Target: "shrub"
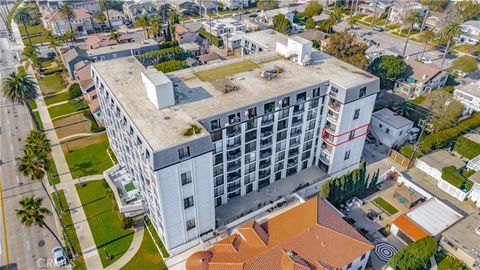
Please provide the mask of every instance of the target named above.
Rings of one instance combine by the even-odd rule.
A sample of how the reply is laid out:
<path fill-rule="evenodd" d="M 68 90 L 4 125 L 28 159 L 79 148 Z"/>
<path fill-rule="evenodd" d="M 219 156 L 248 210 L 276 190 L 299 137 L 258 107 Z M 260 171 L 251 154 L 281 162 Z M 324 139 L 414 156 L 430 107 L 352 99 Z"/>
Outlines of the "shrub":
<path fill-rule="evenodd" d="M 185 131 L 184 136 L 191 136 L 195 134 L 198 134 L 202 132 L 202 130 L 199 126 L 192 124 L 190 128 L 189 128 Z"/>
<path fill-rule="evenodd" d="M 78 97 L 82 95 L 82 92 L 78 83 L 73 83 L 75 84 L 70 85 L 69 90 L 69 99 L 72 99 Z"/>
<path fill-rule="evenodd" d="M 414 145 L 412 144 L 405 144 L 407 145 L 403 145 L 399 150 L 400 154 L 401 154 L 407 158 L 408 158 L 412 157 L 412 152 L 413 154 Z M 415 158 L 419 158 L 417 157 L 421 156 L 421 153 L 418 148 L 417 150 L 414 156 L 413 156 Z"/>
<path fill-rule="evenodd" d="M 444 167 L 442 170 L 442 179 L 443 179 L 451 184 L 456 187 L 459 188 L 461 187 L 464 181 L 464 177 L 459 174 L 454 166 L 447 166 L 449 167 Z"/>
<path fill-rule="evenodd" d="M 168 61 L 162 62 L 160 63 L 155 65 L 155 68 L 160 71 L 165 72 L 163 73 L 171 72 L 185 68 L 189 67 L 185 60 L 170 60 Z"/>
<path fill-rule="evenodd" d="M 388 263 L 388 265 L 397 270 L 418 269 L 426 269 L 430 258 L 435 252 L 437 248 L 437 243 L 435 239 L 430 236 L 424 238 L 409 244 L 403 248 L 398 252 L 394 255 Z"/>
<path fill-rule="evenodd" d="M 480 155 L 480 144 L 473 141 L 463 136 L 459 137 L 458 137 L 455 143 L 455 145 L 453 149 L 455 151 L 461 155 L 469 159 L 472 159 L 479 155 Z"/>
<path fill-rule="evenodd" d="M 123 215 L 122 218 L 122 227 L 124 230 L 127 229 L 132 228 L 134 226 L 134 222 L 132 217 L 127 217 Z"/>
<path fill-rule="evenodd" d="M 57 73 L 63 72 L 65 69 L 62 67 L 55 67 L 53 68 L 47 68 L 42 71 L 41 72 L 42 75 L 46 76 L 51 75 Z"/>

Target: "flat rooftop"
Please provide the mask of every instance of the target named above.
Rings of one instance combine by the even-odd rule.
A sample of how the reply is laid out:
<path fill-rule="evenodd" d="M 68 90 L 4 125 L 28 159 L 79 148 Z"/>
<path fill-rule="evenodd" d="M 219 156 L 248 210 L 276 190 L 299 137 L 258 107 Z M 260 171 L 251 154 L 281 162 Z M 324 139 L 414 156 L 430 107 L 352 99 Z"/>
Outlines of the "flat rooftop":
<path fill-rule="evenodd" d="M 131 119 L 153 149 L 158 150 L 165 149 L 183 143 L 203 134 L 187 137 L 182 135 L 186 129 L 200 120 L 264 101 L 324 82 L 332 81 L 344 88 L 348 88 L 379 79 L 377 77 L 318 51 L 313 51 L 311 57 L 311 64 L 307 66 L 301 66 L 285 59 L 280 59 L 275 52 L 266 52 L 182 70 L 166 74 L 173 82 L 177 106 L 157 110 L 148 98 L 146 91 L 141 79 L 141 72 L 147 69 L 133 57 L 121 58 L 108 61 L 92 63 L 109 87 Z M 246 71 L 234 72 L 213 81 L 201 80 L 196 73 L 210 70 L 214 74 L 228 70 L 235 66 L 241 65 L 246 62 L 250 68 Z M 276 65 L 285 70 L 275 78 L 270 80 L 260 77 L 261 71 L 272 68 Z M 238 90 L 224 93 L 225 86 L 234 87 Z"/>
<path fill-rule="evenodd" d="M 413 122 L 406 118 L 396 114 L 392 111 L 386 108 L 380 110 L 373 113 L 372 116 L 385 123 L 397 129 L 402 128 L 411 124 L 413 124 Z"/>
<path fill-rule="evenodd" d="M 447 238 L 461 248 L 466 252 L 474 256 L 478 261 L 480 258 L 480 216 L 478 213 L 468 216 L 444 232 L 443 236 Z"/>
<path fill-rule="evenodd" d="M 120 51 L 131 50 L 153 45 L 158 44 L 157 42 L 152 39 L 148 39 L 143 41 L 137 42 L 124 43 L 115 45 L 102 47 L 86 51 L 86 53 L 90 56 L 100 55 L 110 53 L 116 52 Z"/>
<path fill-rule="evenodd" d="M 264 48 L 262 49 L 267 49 L 271 51 L 275 51 L 276 47 L 276 42 L 278 41 L 286 44 L 288 37 L 274 30 L 270 29 L 265 29 L 267 30 L 256 31 L 242 34 L 244 36 L 258 44 L 259 44 Z"/>
<path fill-rule="evenodd" d="M 461 91 L 465 93 L 475 97 L 480 98 L 480 82 L 474 82 L 465 85 L 461 85 L 456 87 L 456 90 Z"/>

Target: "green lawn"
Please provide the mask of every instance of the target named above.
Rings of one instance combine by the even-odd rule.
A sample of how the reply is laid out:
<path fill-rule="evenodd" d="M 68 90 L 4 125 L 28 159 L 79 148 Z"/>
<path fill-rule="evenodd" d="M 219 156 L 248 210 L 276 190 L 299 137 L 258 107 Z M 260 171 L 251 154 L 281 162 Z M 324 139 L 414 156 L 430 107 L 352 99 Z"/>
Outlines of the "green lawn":
<path fill-rule="evenodd" d="M 104 183 L 104 180 L 99 180 L 95 181 L 89 181 L 81 188 L 79 184 L 75 185 L 81 201 L 102 262 L 104 268 L 117 260 L 127 251 L 133 239 L 134 232 L 129 229 L 126 230 L 122 229 L 121 219 L 118 214 L 118 210 L 114 209 L 115 201 L 111 199 L 107 193 L 109 189 Z M 112 260 L 106 260 L 106 251 L 112 256 Z"/>
<path fill-rule="evenodd" d="M 464 263 L 455 257 L 451 255 L 446 255 L 448 256 L 443 256 L 439 258 L 435 258 L 437 259 L 437 270 L 467 270 L 468 268 L 462 264 Z"/>
<path fill-rule="evenodd" d="M 45 130 L 44 129 L 43 123 L 41 119 L 38 111 L 34 111 L 36 112 L 33 112 L 36 119 L 39 125 L 39 127 L 41 130 Z"/>
<path fill-rule="evenodd" d="M 57 73 L 58 74 L 42 77 L 38 77 L 38 82 L 43 94 L 47 94 L 54 93 L 61 91 L 65 86 L 66 88 L 66 83 L 62 75 Z"/>
<path fill-rule="evenodd" d="M 27 28 L 28 32 L 31 36 L 37 34 L 46 33 L 47 31 L 41 23 L 40 24 L 32 26 L 33 25 L 27 25 Z M 19 24 L 19 31 L 22 36 L 26 36 L 25 27 L 24 29 L 23 24 Z"/>
<path fill-rule="evenodd" d="M 33 100 L 29 102 L 29 104 L 32 110 L 33 110 L 37 109 L 37 105 L 35 101 L 36 100 Z"/>
<path fill-rule="evenodd" d="M 63 101 L 69 100 L 70 98 L 70 94 L 67 92 L 61 92 L 61 93 L 50 95 L 45 97 L 44 99 L 45 103 L 47 106 L 50 105 Z"/>
<path fill-rule="evenodd" d="M 145 217 L 145 221 L 151 233 L 152 233 L 154 242 L 159 246 L 161 251 L 164 258 L 168 258 L 170 256 L 165 247 L 163 243 L 159 237 L 153 225 L 148 217 Z"/>
<path fill-rule="evenodd" d="M 67 204 L 65 195 L 63 190 L 59 190 L 58 195 L 54 192 L 52 193 L 52 197 L 58 210 L 61 211 L 60 202 L 62 205 L 66 211 L 61 214 L 62 219 L 64 223 L 66 231 L 69 237 L 73 247 L 75 251 L 79 256 L 74 262 L 75 266 L 74 269 L 87 269 L 85 263 L 81 254 L 81 248 L 79 242 L 71 216 L 71 214 Z M 70 250 L 67 248 L 68 252 Z M 59 203 L 59 199 L 60 197 L 60 201 Z"/>
<path fill-rule="evenodd" d="M 401 26 L 397 24 L 388 24 L 387 29 L 390 30 L 396 29 Z"/>
<path fill-rule="evenodd" d="M 135 189 L 135 185 L 131 182 L 130 182 L 124 186 L 126 191 L 128 192 L 133 190 Z"/>
<path fill-rule="evenodd" d="M 72 113 L 77 111 L 77 106 L 76 104 L 72 102 L 68 102 L 68 103 L 63 104 L 50 107 L 48 109 L 50 116 L 52 119 L 60 116 Z"/>
<path fill-rule="evenodd" d="M 398 212 L 398 210 L 393 206 L 382 198 L 380 197 L 378 197 L 373 200 L 374 203 L 375 201 L 376 205 L 383 209 L 387 214 L 392 215 Z"/>
<path fill-rule="evenodd" d="M 65 156 L 73 177 L 74 178 L 89 175 L 101 174 L 107 169 L 113 166 L 112 162 L 106 151 L 109 146 L 108 140 L 106 138 L 103 142 L 89 145 L 85 147 L 78 149 L 72 150 L 69 152 L 65 153 Z"/>
<path fill-rule="evenodd" d="M 474 55 L 475 51 L 475 47 L 474 45 L 470 45 L 465 44 L 463 45 L 454 46 L 452 49 L 452 50 L 456 50 L 469 54 Z"/>
<path fill-rule="evenodd" d="M 48 157 L 49 163 L 49 167 L 47 171 L 47 175 L 49 182 L 50 185 L 57 184 L 61 183 L 60 182 L 60 179 L 58 173 L 55 163 L 52 157 L 50 156 Z"/>
<path fill-rule="evenodd" d="M 201 71 L 194 74 L 202 81 L 211 81 L 226 77 L 231 76 L 237 73 L 243 72 L 255 69 L 259 67 L 259 65 L 249 60 L 240 62 L 207 70 Z"/>
<path fill-rule="evenodd" d="M 125 266 L 120 269 L 125 270 L 150 269 L 166 270 L 167 268 L 162 259 L 162 258 L 158 252 L 158 250 L 154 243 L 152 238 L 147 230 L 145 228 L 142 243 L 140 248 L 135 255 Z"/>

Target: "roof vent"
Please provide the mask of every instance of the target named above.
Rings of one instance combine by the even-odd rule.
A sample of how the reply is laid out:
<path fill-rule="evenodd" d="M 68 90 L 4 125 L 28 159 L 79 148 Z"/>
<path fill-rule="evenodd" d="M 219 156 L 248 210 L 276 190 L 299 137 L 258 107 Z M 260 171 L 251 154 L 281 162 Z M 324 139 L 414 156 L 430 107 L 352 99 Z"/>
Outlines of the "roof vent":
<path fill-rule="evenodd" d="M 288 251 L 286 252 L 289 257 L 291 257 L 295 256 L 295 253 L 292 251 Z"/>
<path fill-rule="evenodd" d="M 475 229 L 475 233 L 478 235 L 480 235 L 480 227 L 476 227 Z"/>

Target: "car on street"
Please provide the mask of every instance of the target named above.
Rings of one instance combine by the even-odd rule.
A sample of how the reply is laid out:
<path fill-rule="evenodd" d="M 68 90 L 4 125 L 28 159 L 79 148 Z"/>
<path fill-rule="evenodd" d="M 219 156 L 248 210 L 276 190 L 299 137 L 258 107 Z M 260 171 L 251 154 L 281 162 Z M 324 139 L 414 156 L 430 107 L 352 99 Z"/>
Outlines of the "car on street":
<path fill-rule="evenodd" d="M 380 32 L 384 31 L 384 29 L 382 27 L 375 25 L 371 28 L 375 31 Z"/>
<path fill-rule="evenodd" d="M 55 266 L 58 267 L 67 265 L 67 258 L 65 254 L 64 249 L 60 247 L 54 247 L 56 248 L 52 249 L 52 253 L 54 261 Z"/>
<path fill-rule="evenodd" d="M 427 64 L 433 63 L 432 62 L 432 61 L 428 56 L 424 56 L 421 58 L 421 62 Z"/>

